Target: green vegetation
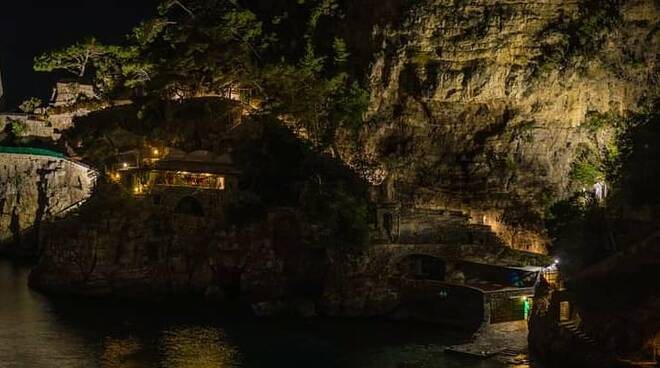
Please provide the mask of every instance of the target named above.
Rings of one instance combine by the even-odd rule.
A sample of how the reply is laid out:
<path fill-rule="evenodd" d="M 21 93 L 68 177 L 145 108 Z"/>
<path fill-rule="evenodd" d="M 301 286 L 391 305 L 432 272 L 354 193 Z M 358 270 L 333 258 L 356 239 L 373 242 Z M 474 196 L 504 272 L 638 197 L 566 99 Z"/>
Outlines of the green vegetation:
<path fill-rule="evenodd" d="M 573 181 L 583 185 L 591 186 L 598 181 L 604 179 L 605 175 L 603 168 L 603 163 L 598 153 L 591 147 L 585 144 L 581 144 L 577 149 L 576 158 L 572 165 L 570 173 L 570 177 Z"/>
<path fill-rule="evenodd" d="M 626 213 L 636 213 L 638 209 L 660 205 L 660 192 L 657 184 L 660 180 L 660 144 L 660 114 L 656 107 L 648 111 L 634 114 L 624 119 L 616 119 L 619 123 L 615 141 L 608 150 L 609 154 L 600 164 L 595 162 L 595 153 L 586 147 L 578 158 L 571 175 L 588 182 L 607 175 L 607 181 L 610 188 L 610 194 L 605 203 L 597 203 L 589 192 L 578 192 L 569 198 L 555 203 L 549 209 L 546 219 L 546 225 L 551 236 L 556 253 L 569 262 L 564 262 L 562 269 L 570 274 L 605 257 L 613 252 L 621 250 L 642 240 L 651 232 L 658 231 L 653 218 L 647 220 L 647 226 L 642 222 L 635 222 L 635 231 L 630 231 L 630 219 L 626 218 Z M 602 121 L 598 120 L 596 125 L 602 125 Z M 628 208 L 625 213 L 621 208 Z"/>
<path fill-rule="evenodd" d="M 593 112 L 588 114 L 585 123 L 580 127 L 592 136 L 592 140 L 596 142 L 604 137 L 610 140 L 600 147 L 595 147 L 590 144 L 582 143 L 577 148 L 574 162 L 572 164 L 570 175 L 571 179 L 577 184 L 590 186 L 600 180 L 615 181 L 621 165 L 621 151 L 627 143 L 622 138 L 626 133 L 630 127 L 632 119 L 625 119 L 612 112 L 604 113 L 599 113 Z"/>
<path fill-rule="evenodd" d="M 334 147 L 337 129 L 361 127 L 368 100 L 367 93 L 346 70 L 351 53 L 343 38 L 319 27 L 320 23 L 343 16 L 342 10 L 336 2 L 331 0 L 309 0 L 287 5 L 282 13 L 298 14 L 292 18 L 258 13 L 231 0 L 193 0 L 186 3 L 166 1 L 159 6 L 159 17 L 144 22 L 129 34 L 125 45 L 104 45 L 92 38 L 63 49 L 49 52 L 35 59 L 35 71 L 67 70 L 79 77 L 92 76 L 98 89 L 110 97 L 136 87 L 146 92 L 149 98 L 169 100 L 209 94 L 221 94 L 225 88 L 238 86 L 253 90 L 261 103 L 262 113 L 280 117 L 299 130 L 304 130 L 311 141 L 319 150 L 332 149 L 337 153 Z M 289 33 L 291 27 L 302 24 L 308 24 L 303 34 Z M 300 35 L 305 43 L 299 42 Z"/>
<path fill-rule="evenodd" d="M 603 246 L 608 244 L 607 233 L 601 229 L 604 212 L 600 206 L 594 206 L 590 193 L 586 192 L 578 192 L 569 198 L 555 203 L 549 208 L 546 217 L 546 226 L 552 239 L 553 253 L 562 259 L 562 271 L 570 275 L 581 269 L 587 264 L 595 261 L 599 254 L 603 253 Z"/>
<path fill-rule="evenodd" d="M 516 171 L 518 166 L 515 158 L 511 155 L 509 155 L 508 157 L 507 155 L 505 162 L 505 166 L 508 172 L 514 172 Z"/>
<path fill-rule="evenodd" d="M 532 121 L 525 121 L 509 129 L 508 125 L 506 130 L 503 135 L 505 137 L 510 137 L 511 140 L 520 140 L 528 143 L 533 141 L 534 137 L 534 131 L 537 127 L 536 122 Z"/>
<path fill-rule="evenodd" d="M 587 129 L 590 133 L 595 133 L 602 130 L 607 128 L 620 129 L 625 128 L 625 121 L 621 119 L 618 115 L 610 111 L 611 112 L 603 113 L 592 112 L 588 113 L 583 127 Z"/>
<path fill-rule="evenodd" d="M 258 137 L 241 146 L 236 154 L 239 165 L 245 168 L 242 178 L 243 193 L 230 209 L 247 223 L 253 217 L 262 215 L 265 208 L 282 206 L 300 208 L 304 213 L 306 218 L 316 230 L 314 235 L 318 237 L 316 244 L 329 247 L 366 245 L 368 237 L 366 184 L 338 160 L 332 160 L 316 151 L 309 143 L 298 139 L 287 129 L 271 119 L 264 119 L 258 123 L 264 129 Z"/>
<path fill-rule="evenodd" d="M 616 160 L 613 166 L 616 170 L 613 179 L 622 190 L 619 200 L 635 206 L 646 205 L 660 205 L 660 192 L 657 187 L 660 182 L 660 143 L 660 111 L 657 106 L 647 111 L 634 114 L 626 119 L 626 127 L 617 136 L 617 145 Z"/>
<path fill-rule="evenodd" d="M 21 120 L 10 120 L 10 126 L 11 132 L 14 137 L 23 137 L 27 132 L 27 126 L 25 122 Z"/>
<path fill-rule="evenodd" d="M 33 113 L 37 108 L 41 107 L 43 102 L 38 98 L 34 97 L 31 98 L 26 100 L 19 105 L 19 109 L 25 113 Z"/>

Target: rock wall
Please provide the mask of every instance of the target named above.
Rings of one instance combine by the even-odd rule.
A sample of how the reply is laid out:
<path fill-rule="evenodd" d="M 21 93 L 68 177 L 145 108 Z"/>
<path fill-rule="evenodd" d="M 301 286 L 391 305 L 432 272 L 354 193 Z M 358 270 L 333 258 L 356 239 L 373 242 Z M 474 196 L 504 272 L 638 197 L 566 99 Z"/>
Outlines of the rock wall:
<path fill-rule="evenodd" d="M 39 226 L 44 220 L 61 215 L 73 205 L 79 203 L 89 197 L 95 182 L 95 172 L 87 167 L 63 159 L 41 156 L 2 153 L 0 157 L 0 244 L 0 251 L 7 252 L 21 252 L 28 251 L 29 246 L 35 244 L 27 244 L 26 231 L 33 230 L 38 232 Z"/>
<path fill-rule="evenodd" d="M 657 51 L 659 46 L 657 24 L 660 14 L 657 3 L 649 0 L 625 1 L 616 14 L 600 14 L 600 2 L 551 0 L 540 2 L 477 0 L 419 1 L 403 18 L 401 24 L 374 25 L 371 39 L 376 49 L 369 75 L 371 98 L 369 113 L 371 123 L 364 138 L 363 149 L 352 157 L 362 160 L 368 159 L 386 169 L 396 181 L 401 197 L 414 203 L 463 209 L 480 218 L 483 211 L 489 212 L 489 224 L 498 226 L 502 235 L 515 244 L 519 241 L 533 247 L 542 246 L 545 242 L 540 220 L 545 206 L 577 189 L 569 174 L 579 146 L 588 145 L 600 152 L 609 138 L 606 133 L 594 140 L 585 125 L 588 115 L 595 112 L 620 114 L 640 108 L 645 98 L 658 95 L 657 79 L 658 75 Z M 611 16 L 617 23 L 609 30 L 600 26 L 584 32 L 593 12 L 599 21 Z M 596 51 L 582 51 L 576 43 L 576 33 L 590 47 Z"/>
<path fill-rule="evenodd" d="M 0 117 L 0 136 L 4 134 L 10 133 L 17 136 L 16 138 L 30 137 L 31 138 L 45 138 L 54 140 L 58 140 L 61 135 L 55 129 L 52 124 L 41 117 L 25 114 L 2 114 Z M 14 125 L 17 125 L 18 132 L 15 131 Z"/>
<path fill-rule="evenodd" d="M 323 272 L 323 261 L 320 266 L 310 250 L 300 249 L 300 235 L 290 228 L 281 228 L 282 221 L 288 222 L 289 215 L 269 215 L 265 221 L 238 229 L 215 217 L 202 217 L 178 213 L 169 208 L 153 204 L 150 198 L 140 198 L 132 202 L 125 202 L 118 208 L 105 208 L 102 217 L 91 218 L 84 215 L 69 218 L 52 224 L 42 242 L 42 256 L 31 276 L 31 285 L 50 292 L 102 296 L 114 296 L 151 299 L 183 294 L 202 296 L 221 301 L 240 300 L 250 303 L 282 299 L 294 293 L 295 285 L 302 281 L 313 282 L 316 273 Z M 306 262 L 298 262 L 302 256 Z M 90 206 L 98 205 L 92 200 Z"/>
<path fill-rule="evenodd" d="M 625 367 L 629 366 L 618 361 L 613 350 L 607 350 L 600 346 L 595 346 L 586 342 L 574 333 L 559 324 L 560 307 L 559 300 L 566 300 L 560 297 L 561 292 L 554 289 L 544 281 L 536 289 L 529 325 L 529 333 L 528 337 L 530 353 L 546 362 L 557 365 L 593 367 Z"/>
<path fill-rule="evenodd" d="M 261 315 L 292 312 L 308 316 L 318 313 L 335 316 L 392 316 L 402 302 L 401 285 L 391 280 L 398 276 L 401 260 L 411 255 L 425 255 L 450 260 L 460 260 L 502 265 L 534 265 L 547 263 L 547 258 L 541 255 L 514 251 L 507 247 L 491 243 L 477 244 L 387 244 L 358 249 L 349 247 L 328 249 L 315 247 L 313 231 L 297 211 L 285 208 L 270 209 L 263 220 L 239 227 L 227 223 L 231 216 L 203 216 L 177 213 L 175 203 L 170 204 L 160 196 L 136 197 L 111 204 L 97 202 L 102 197 L 95 197 L 81 211 L 80 215 L 51 224 L 42 240 L 42 252 L 39 263 L 31 274 L 31 286 L 50 292 L 152 299 L 185 294 L 203 296 L 215 301 L 234 301 L 253 305 L 256 313 Z M 228 199 L 216 197 L 212 199 L 197 195 L 198 200 L 207 200 L 222 209 Z M 412 311 L 399 310 L 398 318 L 417 315 Z M 427 321 L 445 318 L 424 314 Z"/>

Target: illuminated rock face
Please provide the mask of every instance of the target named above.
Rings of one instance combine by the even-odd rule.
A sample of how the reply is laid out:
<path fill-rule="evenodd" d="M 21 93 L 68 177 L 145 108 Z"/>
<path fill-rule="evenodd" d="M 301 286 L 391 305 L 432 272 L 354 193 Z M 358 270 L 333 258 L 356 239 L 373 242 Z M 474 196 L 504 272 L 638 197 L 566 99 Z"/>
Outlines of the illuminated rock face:
<path fill-rule="evenodd" d="M 0 251 L 15 252 L 28 251 L 18 244 L 27 240 L 24 236 L 31 230 L 37 230 L 40 223 L 47 218 L 57 217 L 64 213 L 73 205 L 85 200 L 91 193 L 95 180 L 94 172 L 85 167 L 66 160 L 42 156 L 23 155 L 0 153 L 0 242 L 7 245 L 0 247 Z"/>
<path fill-rule="evenodd" d="M 482 0 L 421 1 L 407 14 L 401 25 L 377 26 L 371 36 L 377 47 L 369 73 L 371 96 L 369 115 L 373 122 L 356 157 L 370 159 L 388 168 L 402 196 L 413 203 L 431 207 L 461 209 L 495 227 L 511 243 L 537 247 L 543 244 L 542 230 L 529 225 L 539 218 L 545 205 L 580 188 L 570 178 L 571 164 L 582 145 L 600 151 L 609 139 L 607 130 L 593 135 L 585 125 L 591 112 L 620 114 L 638 109 L 644 97 L 658 95 L 657 83 L 651 82 L 658 71 L 656 56 L 660 41 L 654 29 L 660 17 L 657 1 L 628 1 L 616 17 L 620 23 L 610 31 L 602 30 L 602 42 L 592 54 L 573 48 L 566 61 L 554 62 L 566 49 L 572 27 L 585 20 L 578 1 L 509 2 Z"/>

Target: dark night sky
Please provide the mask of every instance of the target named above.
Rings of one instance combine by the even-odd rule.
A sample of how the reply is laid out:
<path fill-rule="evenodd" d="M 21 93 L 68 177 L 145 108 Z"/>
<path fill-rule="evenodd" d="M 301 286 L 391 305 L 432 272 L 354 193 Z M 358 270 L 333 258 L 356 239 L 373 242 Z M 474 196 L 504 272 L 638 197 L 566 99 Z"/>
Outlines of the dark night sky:
<path fill-rule="evenodd" d="M 52 85 L 56 77 L 47 73 L 37 73 L 32 70 L 32 61 L 35 56 L 46 50 L 62 47 L 83 38 L 93 35 L 103 42 L 117 42 L 143 19 L 155 13 L 156 0 L 17 0 L 8 5 L 3 4 L 0 10 L 0 59 L 3 79 L 8 100 L 8 107 L 14 107 L 29 96 L 37 96 L 45 99 L 49 97 Z"/>

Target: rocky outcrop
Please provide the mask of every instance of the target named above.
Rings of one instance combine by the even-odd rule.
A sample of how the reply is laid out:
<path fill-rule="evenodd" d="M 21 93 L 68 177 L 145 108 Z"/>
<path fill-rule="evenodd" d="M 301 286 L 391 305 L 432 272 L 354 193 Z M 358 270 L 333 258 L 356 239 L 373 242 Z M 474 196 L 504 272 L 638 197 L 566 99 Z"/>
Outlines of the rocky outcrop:
<path fill-rule="evenodd" d="M 296 285 L 304 281 L 312 283 L 324 269 L 309 252 L 290 243 L 282 244 L 281 230 L 277 230 L 283 217 L 271 215 L 266 221 L 239 229 L 226 224 L 221 217 L 203 217 L 180 213 L 151 203 L 152 198 L 125 201 L 119 208 L 109 208 L 104 203 L 101 217 L 89 218 L 85 215 L 69 218 L 52 224 L 42 242 L 42 256 L 30 279 L 30 285 L 49 292 L 85 295 L 153 299 L 184 294 L 203 296 L 216 301 L 240 300 L 249 303 L 279 300 L 290 296 Z M 286 237 L 297 242 L 300 236 Z M 295 255 L 288 251 L 288 246 L 295 250 Z M 94 200 L 88 206 L 99 206 Z M 298 261 L 302 257 L 306 262 Z"/>
<path fill-rule="evenodd" d="M 39 230 L 40 224 L 48 219 L 62 215 L 74 205 L 80 203 L 90 196 L 95 180 L 95 172 L 85 166 L 60 158 L 23 154 L 16 154 L 0 153 L 0 243 L 5 244 L 0 247 L 0 251 L 7 252 L 28 252 L 35 243 L 29 241 L 29 235 L 35 235 Z"/>
<path fill-rule="evenodd" d="M 9 113 L 7 114 L 0 114 L 0 140 L 4 140 L 1 136 L 10 134 L 14 136 L 13 139 L 30 138 L 44 138 L 50 140 L 58 140 L 61 136 L 49 121 L 47 121 L 40 116 L 25 114 Z"/>
<path fill-rule="evenodd" d="M 39 263 L 32 273 L 30 280 L 32 286 L 49 292 L 101 296 L 155 299 L 179 295 L 195 295 L 216 302 L 237 302 L 251 305 L 256 314 L 266 316 L 282 313 L 309 316 L 319 314 L 335 316 L 393 316 L 396 311 L 398 318 L 410 318 L 397 308 L 402 304 L 401 262 L 411 256 L 427 256 L 452 262 L 473 262 L 504 266 L 545 264 L 548 257 L 531 253 L 519 252 L 497 243 L 461 243 L 464 238 L 445 244 L 383 244 L 360 248 L 347 246 L 338 248 L 320 248 L 315 245 L 313 229 L 299 212 L 290 208 L 271 208 L 263 219 L 238 227 L 232 225 L 228 213 L 219 211 L 214 215 L 180 213 L 176 202 L 165 197 L 176 195 L 171 191 L 140 197 L 128 197 L 118 201 L 112 196 L 106 198 L 107 202 L 99 202 L 103 197 L 95 197 L 81 210 L 82 214 L 51 224 L 42 240 L 42 252 Z M 198 194 L 193 197 L 222 209 L 230 199 L 224 193 Z M 423 315 L 422 320 L 441 320 L 437 315 Z"/>
<path fill-rule="evenodd" d="M 585 124 L 592 113 L 624 114 L 639 108 L 648 96 L 657 96 L 657 23 L 660 16 L 657 2 L 641 0 L 623 2 L 623 6 L 610 9 L 600 2 L 555 0 L 538 2 L 466 0 L 420 1 L 405 15 L 402 24 L 376 25 L 371 33 L 377 50 L 370 71 L 371 100 L 369 115 L 372 123 L 364 139 L 363 150 L 352 157 L 378 163 L 394 177 L 402 197 L 415 203 L 462 209 L 480 218 L 485 211 L 488 215 L 488 224 L 496 226 L 503 237 L 523 247 L 540 247 L 546 244 L 540 220 L 545 206 L 577 189 L 569 174 L 580 147 L 589 146 L 599 152 L 609 139 L 606 131 L 594 138 Z"/>

